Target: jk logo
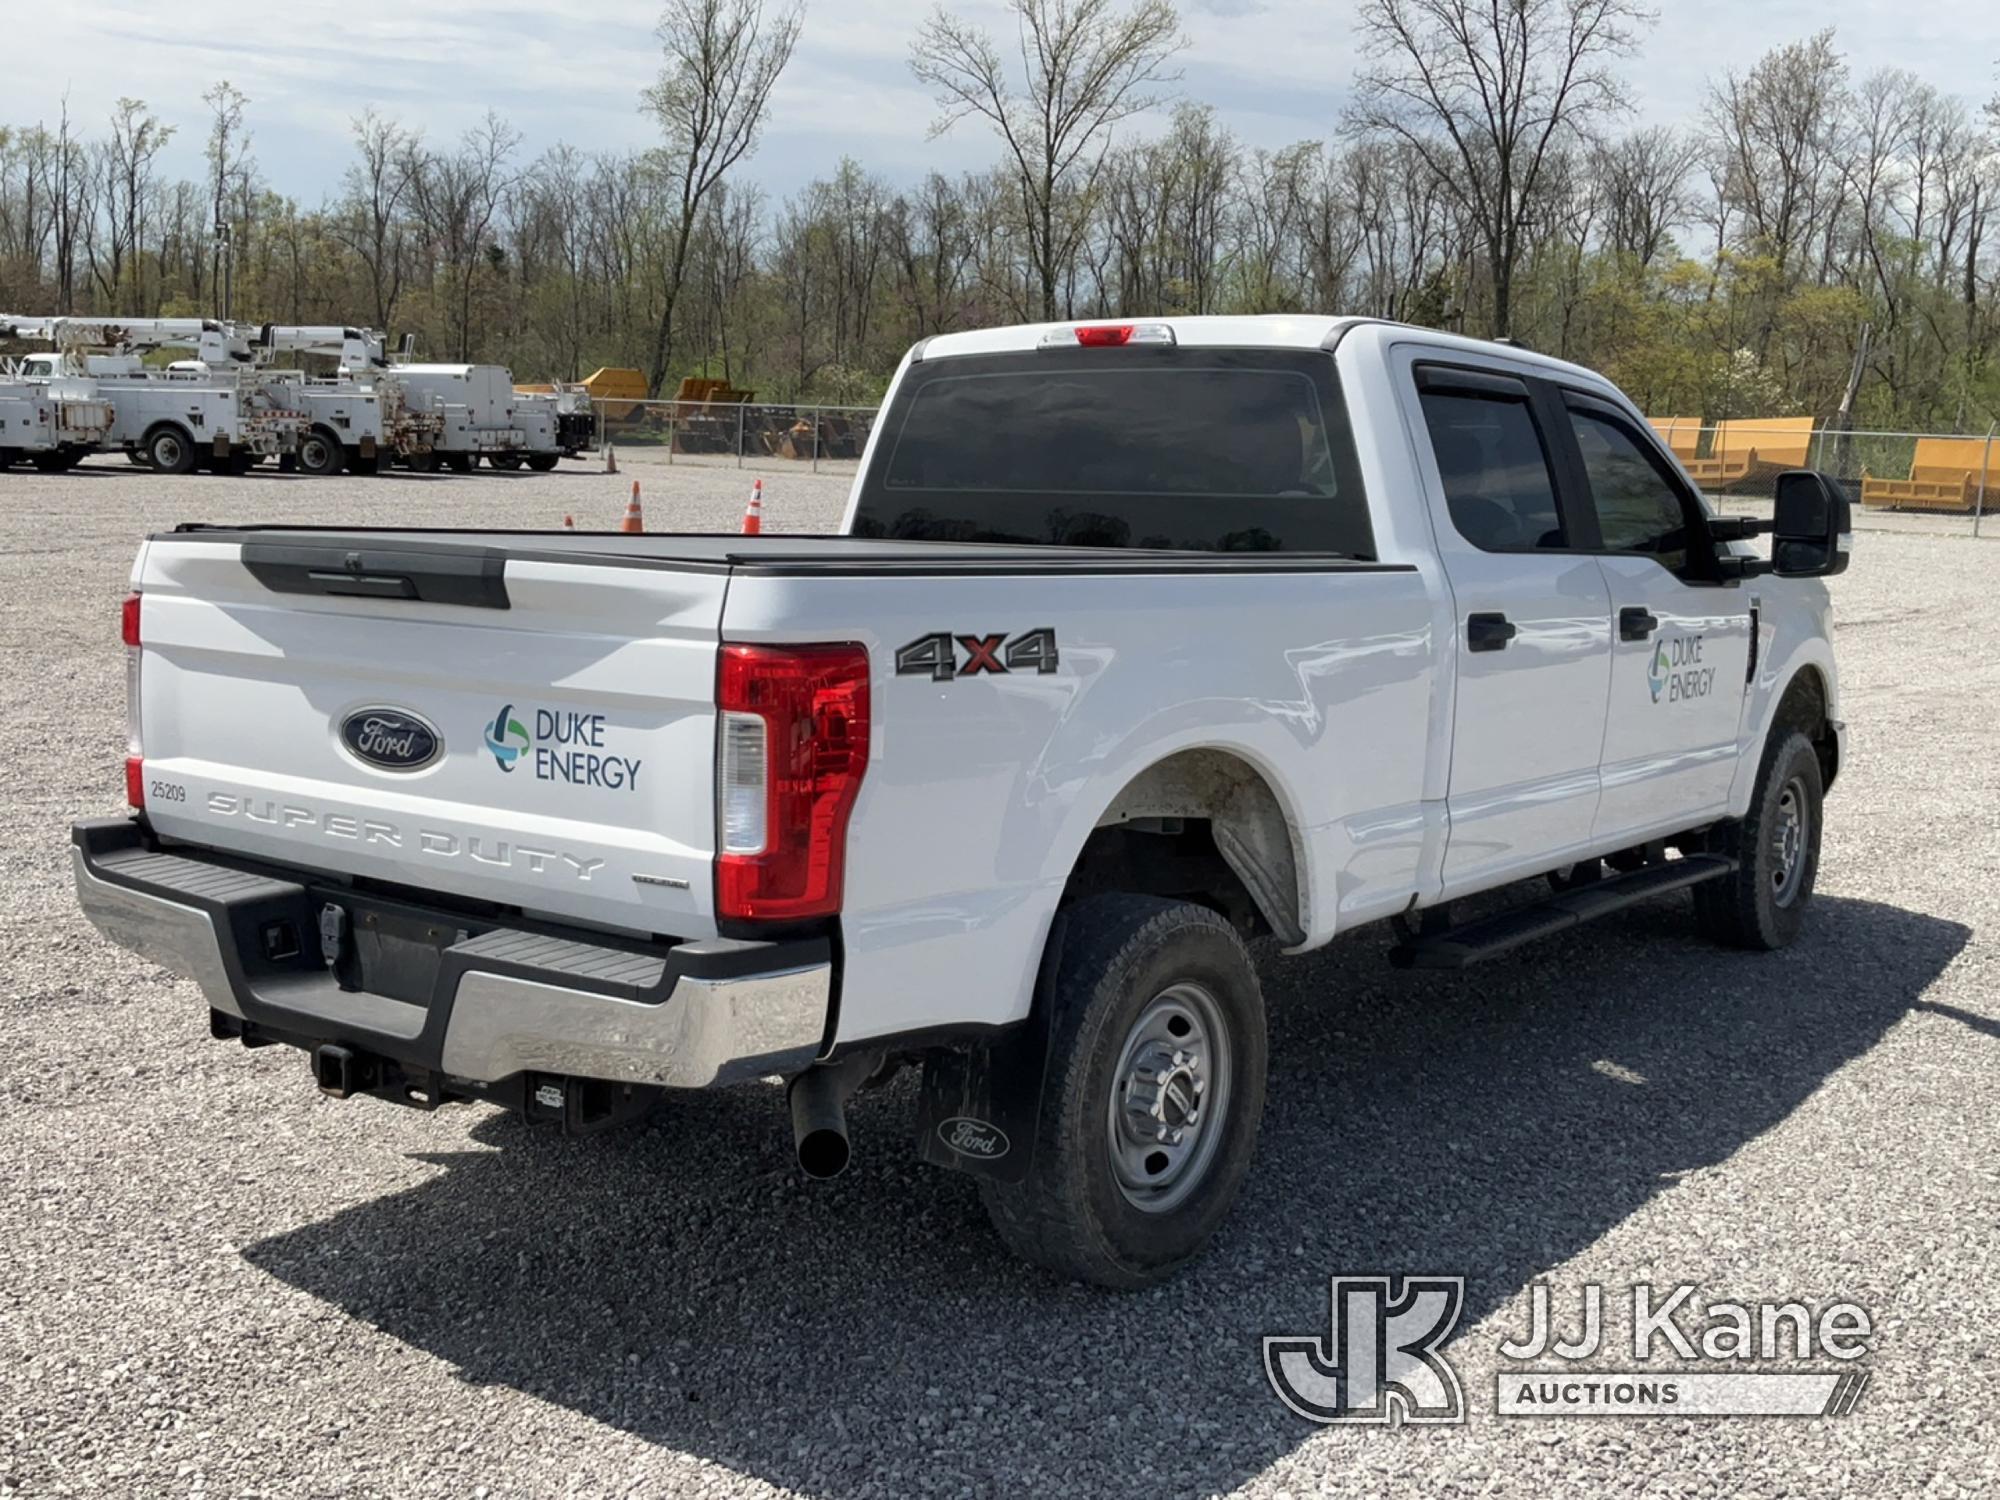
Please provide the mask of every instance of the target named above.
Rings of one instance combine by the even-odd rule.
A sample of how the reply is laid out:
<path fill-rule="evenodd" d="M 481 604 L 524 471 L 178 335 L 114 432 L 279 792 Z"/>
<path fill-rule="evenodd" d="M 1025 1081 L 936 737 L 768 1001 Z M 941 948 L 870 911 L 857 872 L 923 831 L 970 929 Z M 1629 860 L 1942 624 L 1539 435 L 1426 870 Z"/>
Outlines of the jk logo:
<path fill-rule="evenodd" d="M 1335 1277 L 1330 1282 L 1330 1333 L 1324 1337 L 1266 1337 L 1263 1342 L 1264 1370 L 1277 1396 L 1295 1413 L 1317 1423 L 1464 1423 L 1466 1406 L 1457 1373 L 1436 1350 L 1454 1330 L 1463 1305 L 1463 1277 L 1404 1277 L 1393 1300 L 1391 1277 Z"/>

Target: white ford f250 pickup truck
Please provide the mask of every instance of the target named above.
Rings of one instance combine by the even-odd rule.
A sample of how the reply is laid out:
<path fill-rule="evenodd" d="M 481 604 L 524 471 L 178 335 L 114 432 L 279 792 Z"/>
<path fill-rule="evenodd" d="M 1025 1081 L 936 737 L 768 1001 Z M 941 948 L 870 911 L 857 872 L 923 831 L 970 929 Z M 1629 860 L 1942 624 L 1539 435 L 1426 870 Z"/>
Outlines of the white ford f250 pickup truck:
<path fill-rule="evenodd" d="M 1247 1171 L 1263 1105 L 1267 1037 L 1249 935 L 1304 952 L 1363 922 L 1394 922 L 1399 963 L 1455 968 L 1653 896 L 1690 888 L 1697 922 L 1728 944 L 1774 950 L 1795 938 L 1814 885 L 1823 798 L 1843 757 L 1825 577 L 1846 567 L 1848 502 L 1815 473 L 1779 477 L 1773 523 L 1715 517 L 1632 405 L 1599 375 L 1525 351 L 1366 319 L 1271 317 L 1043 325 L 934 337 L 909 352 L 869 444 L 839 535 L 696 536 L 187 526 L 145 541 L 123 615 L 130 676 L 129 816 L 77 824 L 73 860 L 83 909 L 109 937 L 197 981 L 216 1037 L 306 1048 L 320 1089 L 418 1106 L 482 1099 L 582 1132 L 634 1116 L 663 1091 L 784 1077 L 802 1167 L 827 1176 L 846 1164 L 845 1100 L 904 1061 L 920 1064 L 917 1151 L 977 1177 L 1002 1239 L 1058 1272 L 1115 1287 L 1160 1280 L 1216 1230 Z M 1454 902 L 1535 877 L 1537 884 L 1454 921 Z"/>

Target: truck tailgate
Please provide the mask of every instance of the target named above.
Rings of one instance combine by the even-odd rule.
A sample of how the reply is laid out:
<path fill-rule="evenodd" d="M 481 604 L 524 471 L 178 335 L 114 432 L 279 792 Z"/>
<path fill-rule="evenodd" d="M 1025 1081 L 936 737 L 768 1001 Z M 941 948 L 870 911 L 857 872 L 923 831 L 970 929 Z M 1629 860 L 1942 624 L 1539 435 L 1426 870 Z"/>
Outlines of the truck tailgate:
<path fill-rule="evenodd" d="M 163 838 L 647 933 L 695 937 L 713 934 L 715 680 L 726 569 L 648 565 L 592 555 L 511 557 L 465 545 L 399 552 L 366 536 L 298 543 L 212 539 L 197 533 L 153 539 L 140 562 L 145 811 Z"/>

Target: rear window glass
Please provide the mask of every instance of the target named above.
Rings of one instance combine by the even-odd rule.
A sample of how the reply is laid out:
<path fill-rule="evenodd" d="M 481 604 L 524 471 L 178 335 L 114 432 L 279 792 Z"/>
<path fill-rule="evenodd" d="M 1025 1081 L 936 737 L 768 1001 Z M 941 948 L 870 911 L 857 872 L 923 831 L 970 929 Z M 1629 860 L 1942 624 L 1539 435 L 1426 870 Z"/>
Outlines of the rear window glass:
<path fill-rule="evenodd" d="M 1372 540 L 1349 431 L 1330 356 L 1318 351 L 1123 348 L 944 358 L 912 367 L 890 409 L 863 489 L 854 529 L 860 535 L 906 539 L 1222 551 L 1267 550 L 1373 556 Z"/>

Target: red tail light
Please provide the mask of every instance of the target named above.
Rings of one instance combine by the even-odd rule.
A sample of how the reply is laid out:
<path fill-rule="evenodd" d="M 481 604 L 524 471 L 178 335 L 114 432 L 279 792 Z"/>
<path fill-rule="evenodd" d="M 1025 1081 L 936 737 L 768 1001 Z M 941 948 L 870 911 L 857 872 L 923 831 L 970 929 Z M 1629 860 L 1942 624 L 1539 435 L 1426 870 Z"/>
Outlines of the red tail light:
<path fill-rule="evenodd" d="M 1080 326 L 1075 329 L 1076 343 L 1086 347 L 1100 347 L 1122 345 L 1130 342 L 1134 331 L 1134 324 L 1114 325 Z"/>
<path fill-rule="evenodd" d="M 135 809 L 144 809 L 143 743 L 140 718 L 141 652 L 141 595 L 135 592 L 122 601 L 121 628 L 126 657 L 128 698 L 127 709 L 128 734 L 127 755 L 125 761 L 125 784 L 128 804 Z"/>
<path fill-rule="evenodd" d="M 842 905 L 847 828 L 869 755 L 869 665 L 865 648 L 852 644 L 796 646 L 725 645 L 719 661 L 718 846 L 716 865 L 716 912 L 722 920 L 789 921 L 835 914 Z"/>

